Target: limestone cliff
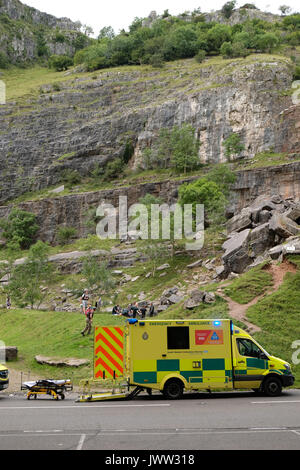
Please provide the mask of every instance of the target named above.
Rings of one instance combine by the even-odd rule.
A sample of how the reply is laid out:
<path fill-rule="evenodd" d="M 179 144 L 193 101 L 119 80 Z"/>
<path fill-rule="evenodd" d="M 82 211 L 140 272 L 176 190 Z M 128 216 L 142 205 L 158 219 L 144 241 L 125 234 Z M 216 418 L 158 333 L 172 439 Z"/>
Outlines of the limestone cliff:
<path fill-rule="evenodd" d="M 80 23 L 75 23 L 67 18 L 57 18 L 53 16 L 23 4 L 18 0 L 0 0 L 0 52 L 6 56 L 8 63 L 18 64 L 22 64 L 55 54 L 60 55 L 74 55 L 76 48 L 78 38 L 83 36 L 80 30 Z"/>
<path fill-rule="evenodd" d="M 0 204 L 28 191 L 41 189 L 59 182 L 63 170 L 76 170 L 82 175 L 86 175 L 98 166 L 104 166 L 106 162 L 124 154 L 126 144 L 130 141 L 133 151 L 130 164 L 133 168 L 140 164 L 142 150 L 148 146 L 154 146 L 160 129 L 188 123 L 192 124 L 201 143 L 199 157 L 202 162 L 225 162 L 223 142 L 231 133 L 238 133 L 245 147 L 242 157 L 252 157 L 260 152 L 272 149 L 279 152 L 286 143 L 278 139 L 284 122 L 281 113 L 293 104 L 289 93 L 292 82 L 292 73 L 288 59 L 260 55 L 236 60 L 210 59 L 203 64 L 197 64 L 193 59 L 171 63 L 161 70 L 155 70 L 149 67 L 129 67 L 89 74 L 76 79 L 70 75 L 55 88 L 51 84 L 36 91 L 36 96 L 27 101 L 11 102 L 0 108 Z"/>

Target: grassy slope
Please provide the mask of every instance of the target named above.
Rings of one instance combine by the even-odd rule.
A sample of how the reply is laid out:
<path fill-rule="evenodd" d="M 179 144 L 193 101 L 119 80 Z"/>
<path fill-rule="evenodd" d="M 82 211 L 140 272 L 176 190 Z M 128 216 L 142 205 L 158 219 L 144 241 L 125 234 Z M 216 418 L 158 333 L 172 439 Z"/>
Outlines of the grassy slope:
<path fill-rule="evenodd" d="M 225 293 L 233 300 L 241 304 L 246 304 L 250 302 L 255 298 L 265 292 L 267 288 L 272 286 L 272 278 L 271 274 L 263 270 L 262 266 L 258 266 L 249 271 L 245 273 L 240 277 L 236 279 L 225 289 Z"/>
<path fill-rule="evenodd" d="M 17 345 L 19 349 L 19 362 L 11 364 L 13 368 L 26 371 L 31 370 L 33 374 L 37 374 L 43 376 L 72 377 L 77 383 L 79 379 L 92 376 L 92 367 L 84 367 L 71 371 L 67 368 L 55 369 L 39 365 L 34 361 L 34 356 L 39 354 L 62 358 L 67 357 L 88 358 L 92 365 L 93 346 L 93 336 L 81 338 L 80 332 L 84 325 L 84 317 L 78 313 L 45 312 L 16 309 L 8 312 L 4 310 L 0 311 L 0 324 L 1 338 L 7 345 Z M 255 334 L 255 338 L 269 353 L 291 362 L 291 358 L 294 351 L 291 346 L 293 341 L 300 339 L 299 307 L 300 301 L 300 272 L 295 274 L 288 273 L 283 284 L 277 292 L 267 296 L 248 310 L 248 320 L 262 327 L 262 332 Z M 188 260 L 178 259 L 178 271 L 173 265 L 166 276 L 146 279 L 142 263 L 133 270 L 140 278 L 135 282 L 126 284 L 123 288 L 123 292 L 119 294 L 118 299 L 121 305 L 126 305 L 128 294 L 134 295 L 143 290 L 148 294 L 147 298 L 151 299 L 158 298 L 164 289 L 172 286 L 179 282 L 183 284 L 187 281 L 187 274 L 183 275 L 184 265 Z M 227 303 L 221 298 L 217 296 L 215 305 L 203 305 L 192 311 L 185 310 L 182 302 L 171 307 L 159 317 L 163 319 L 174 318 L 230 318 Z M 95 316 L 94 325 L 106 325 L 124 322 L 124 319 L 115 318 L 108 314 L 100 313 Z M 253 280 L 257 278 L 257 267 L 253 273 L 247 273 L 240 278 L 240 284 L 244 293 L 251 299 L 253 291 L 250 283 L 248 292 L 246 280 L 253 274 Z M 296 386 L 300 387 L 300 366 L 293 365 L 293 370 L 296 376 Z M 255 290 L 255 294 L 262 295 L 265 291 L 266 284 L 261 282 L 260 287 Z M 215 283 L 204 289 L 216 291 L 220 284 Z M 236 291 L 236 280 L 233 284 L 232 292 Z M 236 326 L 243 327 L 242 323 Z"/>
<path fill-rule="evenodd" d="M 46 376 L 52 375 L 54 370 L 36 364 L 33 358 L 37 354 L 41 354 L 62 357 L 82 357 L 92 359 L 92 337 L 83 338 L 79 335 L 85 319 L 78 314 L 71 314 L 55 312 L 39 312 L 24 310 L 9 311 L 0 311 L 0 326 L 1 338 L 6 344 L 17 345 L 20 351 L 20 361 L 12 366 L 25 370 L 30 369 L 34 372 Z M 299 315 L 298 309 L 300 299 L 297 290 L 300 274 L 288 275 L 279 291 L 262 300 L 249 311 L 248 319 L 261 327 L 263 331 L 255 336 L 267 350 L 289 361 L 293 352 L 291 342 L 300 338 Z M 4 79 L 7 85 L 8 101 L 16 101 L 22 105 L 29 99 L 35 99 L 40 93 L 40 87 L 47 84 L 53 84 L 66 80 L 72 80 L 85 75 L 91 79 L 96 73 L 86 74 L 73 74 L 68 78 L 62 73 L 54 72 L 38 66 L 31 69 L 22 70 L 13 68 L 4 72 Z M 174 262 L 170 262 L 171 267 L 165 277 L 145 278 L 144 274 L 151 270 L 146 266 L 140 265 L 125 271 L 133 275 L 141 275 L 135 283 L 128 283 L 118 297 L 118 302 L 123 305 L 128 303 L 127 294 L 134 295 L 144 290 L 148 299 L 158 298 L 164 289 L 180 282 L 184 285 L 188 283 L 187 276 L 182 273 L 184 266 L 191 261 L 187 259 L 177 258 Z M 263 293 L 270 282 L 268 274 L 258 269 L 251 271 L 232 283 L 226 293 L 235 300 L 244 303 Z M 180 318 L 184 317 L 199 318 L 228 318 L 229 314 L 226 302 L 218 296 L 217 301 L 213 306 L 202 306 L 191 312 L 184 310 L 183 303 L 177 304 L 161 315 L 161 318 Z M 190 61 L 180 61 L 169 64 L 160 73 L 162 77 L 182 66 L 195 68 L 215 66 L 219 69 L 219 73 L 230 73 L 231 61 L 218 58 L 210 59 L 200 65 Z M 265 166 L 286 163 L 284 155 L 264 154 L 257 157 L 252 166 Z M 262 62 L 270 59 L 287 60 L 281 56 L 258 55 L 243 59 L 235 59 L 234 65 L 256 61 Z M 95 317 L 95 324 L 110 324 L 114 319 L 110 315 L 102 314 Z M 74 375 L 77 379 L 91 375 L 91 369 L 86 367 L 75 371 Z M 124 67 L 114 69 L 114 73 L 137 70 L 141 73 L 144 69 L 140 67 Z M 59 369 L 54 373 L 58 378 L 70 374 L 70 370 Z M 66 251 L 73 249 L 88 249 L 78 242 L 78 246 L 70 246 Z M 300 387 L 300 367 L 296 366 L 297 383 Z M 208 288 L 215 291 L 219 284 L 214 284 Z M 98 71 L 97 75 L 104 75 L 106 71 Z M 237 169 L 243 169 L 243 165 L 237 164 Z M 67 281 L 60 278 L 59 283 Z"/>
<path fill-rule="evenodd" d="M 93 362 L 93 335 L 82 337 L 80 333 L 84 327 L 85 323 L 85 319 L 83 315 L 79 314 L 69 314 L 57 312 L 52 312 L 30 311 L 22 309 L 7 311 L 0 311 L 1 339 L 8 345 L 17 345 L 19 350 L 19 361 L 11 364 L 13 368 L 25 371 L 30 370 L 33 374 L 39 374 L 45 377 L 55 375 L 55 378 L 69 377 L 76 378 L 77 381 L 82 378 L 86 378 L 92 376 L 92 367 L 82 367 L 78 369 L 72 369 L 64 367 L 56 368 L 39 365 L 34 359 L 35 355 L 40 355 L 61 358 L 85 358 L 90 360 L 91 366 Z M 96 314 L 94 320 L 94 326 L 120 324 L 125 321 L 107 314 Z"/>

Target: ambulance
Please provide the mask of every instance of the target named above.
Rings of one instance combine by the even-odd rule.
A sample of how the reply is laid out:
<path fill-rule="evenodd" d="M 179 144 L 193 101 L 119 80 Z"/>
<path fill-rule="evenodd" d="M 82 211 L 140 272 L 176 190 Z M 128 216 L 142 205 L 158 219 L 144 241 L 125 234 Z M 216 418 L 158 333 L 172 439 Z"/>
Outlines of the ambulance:
<path fill-rule="evenodd" d="M 0 364 L 0 391 L 4 390 L 4 389 L 8 388 L 9 382 L 9 374 L 8 369 L 4 366 Z"/>
<path fill-rule="evenodd" d="M 128 387 L 135 387 L 132 397 L 142 390 L 146 390 L 151 394 L 153 390 L 158 390 L 168 399 L 180 399 L 185 391 L 253 390 L 257 392 L 262 392 L 268 396 L 275 397 L 280 395 L 283 387 L 293 386 L 294 380 L 290 365 L 285 361 L 269 354 L 247 333 L 227 319 L 213 320 L 145 320 L 129 319 L 124 327 L 115 326 L 95 328 L 94 379 L 115 379 L 122 377 L 126 380 Z"/>

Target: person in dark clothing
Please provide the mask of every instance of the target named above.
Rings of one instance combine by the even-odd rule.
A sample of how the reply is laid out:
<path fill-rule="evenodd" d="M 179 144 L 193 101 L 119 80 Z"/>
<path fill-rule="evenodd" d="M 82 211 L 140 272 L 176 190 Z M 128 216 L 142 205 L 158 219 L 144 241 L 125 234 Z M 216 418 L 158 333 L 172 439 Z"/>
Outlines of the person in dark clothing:
<path fill-rule="evenodd" d="M 129 317 L 130 317 L 129 312 L 129 308 L 123 308 L 122 311 L 122 316 Z"/>
<path fill-rule="evenodd" d="M 131 309 L 130 309 L 132 313 L 132 317 L 135 318 L 136 318 L 137 314 L 138 314 L 139 310 L 136 303 L 135 302 L 132 306 L 131 304 Z"/>
<path fill-rule="evenodd" d="M 147 308 L 145 306 L 141 306 L 139 310 L 142 318 L 145 318 L 146 316 Z"/>
<path fill-rule="evenodd" d="M 120 307 L 121 306 L 117 305 L 113 307 L 112 312 L 113 315 L 120 315 L 121 313 Z"/>
<path fill-rule="evenodd" d="M 155 315 L 155 311 L 153 303 L 151 301 L 149 311 L 149 316 L 152 317 Z"/>

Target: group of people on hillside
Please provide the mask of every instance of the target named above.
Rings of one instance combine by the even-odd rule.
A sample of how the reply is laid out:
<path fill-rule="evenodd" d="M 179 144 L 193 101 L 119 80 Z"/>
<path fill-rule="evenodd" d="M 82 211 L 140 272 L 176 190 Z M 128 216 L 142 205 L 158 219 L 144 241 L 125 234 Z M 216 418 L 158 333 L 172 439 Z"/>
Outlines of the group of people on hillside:
<path fill-rule="evenodd" d="M 95 311 L 101 307 L 102 303 L 101 297 L 100 297 L 93 308 L 90 298 L 88 289 L 85 289 L 81 297 L 81 313 L 85 314 L 86 320 L 86 324 L 84 330 L 80 332 L 82 336 L 89 335 L 91 332 L 92 327 L 92 323 Z M 122 316 L 130 318 L 136 318 L 138 316 L 145 319 L 147 312 L 147 303 L 143 301 L 142 306 L 138 306 L 137 302 L 129 304 L 127 308 L 122 309 L 119 305 L 115 305 L 112 310 L 112 314 L 115 316 Z M 149 317 L 153 317 L 155 315 L 155 311 L 153 303 L 151 302 L 149 307 L 149 311 L 148 313 Z"/>
<path fill-rule="evenodd" d="M 115 315 L 120 316 L 124 316 L 130 318 L 137 318 L 137 316 L 140 316 L 141 318 L 145 318 L 147 313 L 147 304 L 143 301 L 142 306 L 138 306 L 136 301 L 135 303 L 131 304 L 129 304 L 127 308 L 123 308 L 123 309 L 118 305 L 114 306 L 112 310 L 112 314 Z M 149 307 L 149 311 L 148 313 L 149 317 L 153 317 L 155 315 L 155 311 L 153 303 L 151 302 Z"/>

